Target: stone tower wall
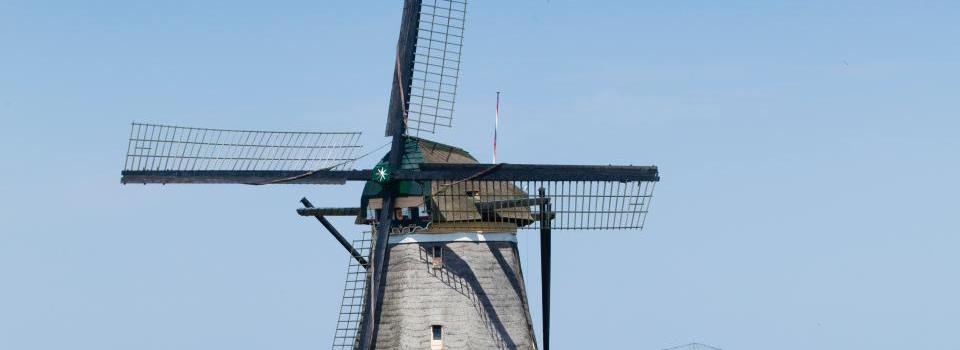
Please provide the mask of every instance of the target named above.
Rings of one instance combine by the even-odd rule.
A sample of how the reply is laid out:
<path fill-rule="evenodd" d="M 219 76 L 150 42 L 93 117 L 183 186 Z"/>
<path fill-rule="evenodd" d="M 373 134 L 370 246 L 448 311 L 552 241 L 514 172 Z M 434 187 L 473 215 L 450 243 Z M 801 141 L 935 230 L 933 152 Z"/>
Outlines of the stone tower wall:
<path fill-rule="evenodd" d="M 537 349 L 532 326 L 515 238 L 513 241 L 454 241 L 402 243 L 390 245 L 387 271 L 381 307 L 380 320 L 375 341 L 377 349 L 430 349 L 431 325 L 443 326 L 443 348 L 451 350 L 466 349 Z M 442 246 L 442 268 L 436 270 L 433 263 L 432 246 Z"/>

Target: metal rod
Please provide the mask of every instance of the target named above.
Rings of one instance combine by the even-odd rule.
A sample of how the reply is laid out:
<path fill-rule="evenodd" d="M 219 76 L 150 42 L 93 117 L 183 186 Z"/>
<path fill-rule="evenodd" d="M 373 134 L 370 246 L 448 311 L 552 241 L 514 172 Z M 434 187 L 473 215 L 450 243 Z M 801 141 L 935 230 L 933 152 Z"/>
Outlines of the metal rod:
<path fill-rule="evenodd" d="M 360 265 L 366 268 L 369 268 L 369 264 L 359 251 L 356 250 L 339 232 L 323 215 L 313 215 L 352 256 Z M 301 203 L 307 208 L 313 208 L 313 206 L 309 200 L 305 197 L 301 199 Z"/>

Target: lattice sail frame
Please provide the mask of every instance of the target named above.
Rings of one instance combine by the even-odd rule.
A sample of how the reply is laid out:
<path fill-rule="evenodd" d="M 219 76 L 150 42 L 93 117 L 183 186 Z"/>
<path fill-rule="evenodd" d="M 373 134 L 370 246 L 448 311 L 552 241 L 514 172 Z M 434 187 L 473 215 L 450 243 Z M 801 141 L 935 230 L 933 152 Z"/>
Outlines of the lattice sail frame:
<path fill-rule="evenodd" d="M 359 328 L 362 321 L 363 301 L 365 294 L 367 271 L 351 255 L 348 262 L 347 274 L 335 333 L 332 348 L 334 350 L 355 350 Z M 352 244 L 364 257 L 369 257 L 371 246 L 370 231 L 363 231 L 360 239 L 353 240 Z"/>
<path fill-rule="evenodd" d="M 300 132 L 254 131 L 198 128 L 151 124 L 133 123 L 124 165 L 125 171 L 252 170 L 308 171 L 321 169 L 342 170 L 351 169 L 360 147 L 360 132 Z"/>
<path fill-rule="evenodd" d="M 430 203 L 425 207 L 429 212 L 432 225 L 437 228 L 471 229 L 497 228 L 499 223 L 514 224 L 520 229 L 540 229 L 538 192 L 540 188 L 544 188 L 551 218 L 551 228 L 555 230 L 598 230 L 643 229 L 656 182 L 646 181 L 465 181 L 450 182 L 433 181 L 430 185 L 430 194 L 425 201 Z"/>
<path fill-rule="evenodd" d="M 435 133 L 437 126 L 451 127 L 459 76 L 467 2 L 455 0 L 423 0 L 420 9 L 417 40 L 407 114 L 407 127 L 411 134 L 418 135 L 422 132 L 427 133 Z"/>

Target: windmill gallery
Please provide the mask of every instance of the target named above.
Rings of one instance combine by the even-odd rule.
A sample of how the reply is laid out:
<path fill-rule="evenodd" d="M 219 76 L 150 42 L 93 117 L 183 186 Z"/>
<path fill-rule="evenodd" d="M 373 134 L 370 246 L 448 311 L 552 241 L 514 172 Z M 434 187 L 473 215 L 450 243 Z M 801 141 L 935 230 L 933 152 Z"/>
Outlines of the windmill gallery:
<path fill-rule="evenodd" d="M 608 166 L 508 164 L 481 164 L 465 150 L 419 137 L 452 125 L 467 2 L 455 0 L 405 0 L 399 35 L 385 135 L 391 138 L 390 150 L 373 169 L 352 170 L 359 148 L 359 133 L 285 132 L 209 129 L 133 123 L 121 182 L 127 184 L 240 184 L 252 185 L 307 184 L 335 185 L 353 181 L 366 182 L 357 207 L 315 207 L 304 197 L 299 215 L 315 217 L 341 243 L 352 258 L 333 349 L 549 349 L 551 231 L 574 230 L 642 229 L 659 173 L 655 166 Z M 517 245 L 517 232 L 523 230 L 539 235 L 541 245 L 543 337 L 538 344 L 531 319 Z M 370 238 L 350 242 L 326 219 L 329 215 L 354 217 L 356 223 L 370 228 Z"/>

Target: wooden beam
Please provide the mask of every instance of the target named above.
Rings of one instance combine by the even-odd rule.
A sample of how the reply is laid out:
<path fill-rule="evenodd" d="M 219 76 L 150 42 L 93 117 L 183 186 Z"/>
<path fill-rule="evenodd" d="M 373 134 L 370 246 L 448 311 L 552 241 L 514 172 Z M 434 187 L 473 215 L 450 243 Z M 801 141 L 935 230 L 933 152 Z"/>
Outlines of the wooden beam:
<path fill-rule="evenodd" d="M 410 93 L 414 68 L 420 16 L 421 0 L 406 0 L 401 25 L 400 33 L 395 55 L 394 62 L 391 91 L 385 134 L 388 138 L 397 134 L 406 134 L 405 111 L 409 109 Z"/>
<path fill-rule="evenodd" d="M 442 180 L 458 180 L 471 178 L 475 180 L 514 181 L 659 181 L 659 175 L 657 166 L 569 165 L 511 164 L 503 163 L 498 165 L 488 164 L 421 164 L 421 171 L 397 171 L 393 174 L 395 179 Z"/>
<path fill-rule="evenodd" d="M 343 236 L 323 215 L 313 215 L 331 234 L 351 255 L 359 264 L 365 268 L 369 268 L 369 264 L 367 261 Z M 313 206 L 309 200 L 305 197 L 301 199 L 301 203 L 307 208 L 313 208 Z"/>
<path fill-rule="evenodd" d="M 301 216 L 315 216 L 319 215 L 324 216 L 358 216 L 361 212 L 361 208 L 318 208 L 308 207 L 306 208 L 298 208 L 297 213 Z"/>
<path fill-rule="evenodd" d="M 510 164 L 420 164 L 420 170 L 394 170 L 393 180 L 438 180 L 457 181 L 467 179 L 493 181 L 659 181 L 659 175 L 657 166 L 570 165 Z M 306 171 L 236 171 L 199 170 L 195 171 L 122 171 L 121 183 L 166 184 L 247 184 L 253 185 L 272 184 L 343 184 L 347 181 L 367 181 L 371 179 L 372 170 L 323 170 L 310 172 Z"/>
<path fill-rule="evenodd" d="M 394 80 L 385 135 L 393 138 L 387 165 L 391 171 L 399 170 L 404 150 L 406 127 L 405 122 L 406 116 L 404 112 L 408 107 L 416 46 L 420 20 L 421 0 L 405 0 L 396 55 Z M 360 329 L 358 348 L 363 350 L 376 348 L 375 341 L 380 314 L 379 309 L 382 302 L 380 293 L 385 281 L 384 277 L 386 266 L 384 262 L 388 256 L 388 239 L 392 226 L 393 209 L 396 196 L 396 182 L 385 184 L 382 193 L 384 194 L 381 212 L 373 241 L 372 264 L 373 269 L 367 287 L 366 310 Z"/>
<path fill-rule="evenodd" d="M 550 322 L 551 268 L 552 239 L 551 228 L 552 218 L 547 215 L 553 211 L 551 205 L 545 196 L 545 189 L 541 187 L 538 191 L 539 198 L 544 199 L 540 205 L 539 219 L 540 221 L 540 244 L 541 262 L 542 322 L 543 350 L 549 350 L 550 346 Z"/>
<path fill-rule="evenodd" d="M 304 171 L 232 171 L 210 170 L 196 170 L 194 171 L 122 171 L 121 176 L 121 183 L 126 184 L 244 184 L 252 185 L 271 184 L 343 184 L 347 181 L 365 181 L 370 179 L 371 170 L 356 170 L 338 171 L 328 170 L 312 172 Z"/>

